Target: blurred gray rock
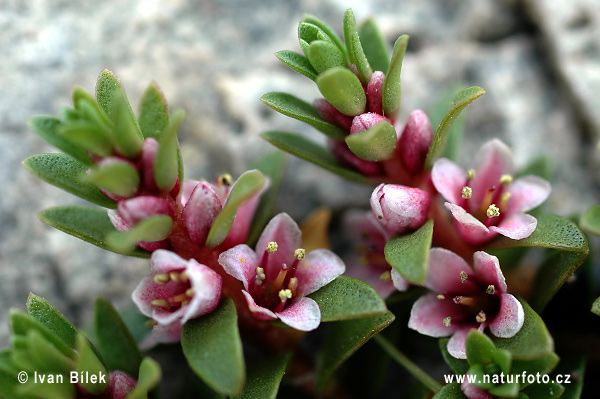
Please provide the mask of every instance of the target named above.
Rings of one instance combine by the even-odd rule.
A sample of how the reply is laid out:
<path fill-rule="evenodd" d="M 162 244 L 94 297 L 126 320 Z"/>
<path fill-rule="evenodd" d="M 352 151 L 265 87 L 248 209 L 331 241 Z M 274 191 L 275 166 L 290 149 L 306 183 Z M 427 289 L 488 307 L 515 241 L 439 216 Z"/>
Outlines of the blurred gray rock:
<path fill-rule="evenodd" d="M 157 80 L 172 108 L 181 107 L 188 111 L 181 135 L 187 178 L 210 178 L 227 171 L 237 176 L 252 160 L 272 148 L 258 137 L 261 131 L 275 129 L 301 132 L 316 140 L 324 139 L 309 127 L 271 111 L 258 100 L 267 91 L 289 91 L 309 101 L 320 96 L 314 84 L 283 66 L 272 54 L 280 49 L 300 50 L 295 31 L 304 12 L 318 16 L 341 32 L 343 11 L 352 6 L 359 21 L 373 14 L 391 45 L 402 32 L 412 35 L 403 70 L 403 119 L 415 108 L 430 110 L 451 87 L 482 86 L 489 92 L 469 107 L 466 123 L 466 139 L 462 154 L 466 166 L 481 143 L 496 135 L 512 146 L 520 166 L 545 153 L 552 156 L 556 165 L 555 187 L 547 208 L 562 215 L 580 212 L 598 200 L 597 189 L 591 190 L 590 164 L 585 163 L 581 114 L 597 128 L 598 82 L 598 3 L 576 0 L 590 9 L 571 21 L 564 12 L 550 9 L 553 1 L 523 1 L 531 12 L 527 13 L 520 2 L 496 0 L 428 0 L 356 2 L 298 0 L 286 2 L 159 0 L 84 2 L 40 0 L 32 2 L 0 1 L 0 52 L 0 175 L 4 182 L 0 194 L 0 306 L 23 308 L 29 291 L 47 298 L 81 327 L 91 318 L 94 297 L 102 294 L 120 306 L 131 306 L 129 295 L 148 268 L 147 261 L 127 258 L 106 252 L 47 227 L 37 220 L 36 213 L 48 207 L 82 202 L 30 176 L 19 163 L 29 155 L 52 150 L 29 130 L 26 119 L 39 114 L 57 115 L 70 104 L 71 86 L 78 84 L 91 91 L 98 74 L 106 67 L 114 71 L 124 84 L 134 108 L 149 82 Z M 278 207 L 300 220 L 316 207 L 326 205 L 336 209 L 367 205 L 371 188 L 350 184 L 298 159 L 291 158 Z M 7 311 L 0 313 L 0 347 L 8 344 Z M 559 76 L 553 68 L 564 70 Z"/>

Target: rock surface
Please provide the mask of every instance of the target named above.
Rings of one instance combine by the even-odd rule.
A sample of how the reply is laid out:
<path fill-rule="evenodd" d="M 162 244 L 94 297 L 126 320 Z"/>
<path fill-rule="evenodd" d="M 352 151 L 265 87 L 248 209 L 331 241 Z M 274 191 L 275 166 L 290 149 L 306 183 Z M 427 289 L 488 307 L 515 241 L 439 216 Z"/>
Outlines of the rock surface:
<path fill-rule="evenodd" d="M 99 3 L 40 0 L 33 6 L 14 0 L 0 4 L 0 45 L 3 60 L 0 67 L 0 174 L 4 182 L 0 197 L 0 306 L 23 308 L 29 291 L 48 299 L 80 327 L 89 321 L 95 297 L 102 294 L 120 306 L 131 306 L 130 293 L 147 270 L 147 261 L 110 254 L 41 224 L 35 214 L 46 207 L 79 203 L 77 199 L 30 176 L 19 163 L 34 153 L 52 151 L 25 124 L 29 117 L 41 114 L 57 115 L 70 104 L 70 90 L 76 83 L 91 91 L 98 74 L 106 67 L 114 71 L 123 83 L 134 106 L 151 80 L 157 80 L 172 108 L 183 107 L 188 116 L 180 134 L 187 177 L 210 178 L 227 171 L 236 176 L 254 159 L 271 147 L 257 136 L 262 130 L 275 129 L 302 132 L 317 140 L 323 138 L 306 126 L 269 110 L 258 99 L 267 91 L 289 91 L 309 101 L 320 95 L 313 84 L 284 67 L 272 54 L 281 49 L 299 50 L 295 29 L 304 12 L 318 16 L 340 31 L 343 11 L 352 6 L 359 21 L 373 14 L 391 45 L 402 32 L 412 35 L 403 70 L 403 119 L 415 108 L 430 109 L 453 87 L 482 86 L 489 92 L 470 107 L 466 120 L 466 141 L 462 153 L 466 166 L 481 142 L 498 135 L 512 147 L 520 166 L 543 154 L 551 156 L 555 164 L 554 191 L 546 209 L 564 215 L 580 213 L 599 198 L 595 187 L 584 133 L 600 134 L 599 106 L 600 64 L 598 3 L 577 0 L 554 10 L 555 1 L 450 0 L 442 2 L 430 0 L 354 2 L 297 0 L 288 2 L 255 2 L 247 0 L 208 1 L 108 0 Z M 324 204 L 339 210 L 349 206 L 367 206 L 371 189 L 348 183 L 298 159 L 291 159 L 278 208 L 300 220 L 315 208 Z M 0 313 L 0 348 L 8 345 L 7 311 Z M 577 2 L 577 10 L 562 11 Z"/>

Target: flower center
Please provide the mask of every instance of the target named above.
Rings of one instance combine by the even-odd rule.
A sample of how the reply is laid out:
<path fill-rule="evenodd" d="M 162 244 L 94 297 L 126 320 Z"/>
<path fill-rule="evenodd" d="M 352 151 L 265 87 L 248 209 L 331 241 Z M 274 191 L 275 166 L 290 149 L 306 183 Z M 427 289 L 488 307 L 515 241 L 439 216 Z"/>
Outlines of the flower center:
<path fill-rule="evenodd" d="M 452 315 L 444 318 L 442 321 L 445 327 L 449 327 L 453 321 L 472 323 L 474 321 L 480 324 L 484 323 L 499 312 L 500 302 L 499 298 L 496 294 L 496 288 L 493 284 L 489 285 L 480 285 L 478 281 L 474 281 L 478 284 L 476 290 L 466 294 L 458 294 L 450 295 L 438 294 L 437 299 L 442 300 L 451 299 L 454 304 L 458 305 Z M 471 278 L 476 279 L 468 276 L 466 272 L 461 271 L 459 275 L 462 283 L 467 283 Z"/>
<path fill-rule="evenodd" d="M 479 220 L 487 227 L 498 224 L 499 220 L 507 206 L 511 196 L 510 192 L 505 192 L 505 188 L 512 183 L 513 177 L 507 174 L 501 176 L 499 180 L 499 184 L 488 188 L 479 206 L 472 203 L 473 190 L 470 185 L 476 173 L 472 169 L 467 172 L 466 176 L 467 180 L 465 185 L 461 190 L 461 199 L 459 206 L 468 211 Z"/>
<path fill-rule="evenodd" d="M 191 287 L 191 283 L 188 275 L 186 271 L 181 272 L 177 271 L 174 271 L 167 274 L 158 274 L 153 277 L 154 282 L 160 285 L 164 285 L 170 283 L 175 285 L 171 296 L 155 298 L 151 301 L 151 305 L 160 307 L 169 311 L 174 311 L 180 307 L 188 304 L 194 296 L 194 291 Z"/>

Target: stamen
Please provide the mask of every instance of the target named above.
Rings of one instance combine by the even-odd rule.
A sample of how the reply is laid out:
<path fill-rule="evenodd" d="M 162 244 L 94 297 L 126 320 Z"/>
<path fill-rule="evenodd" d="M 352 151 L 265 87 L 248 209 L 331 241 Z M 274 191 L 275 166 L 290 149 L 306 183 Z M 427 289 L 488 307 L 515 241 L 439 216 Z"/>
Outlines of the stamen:
<path fill-rule="evenodd" d="M 158 274 L 154 276 L 153 279 L 156 284 L 162 285 L 167 283 L 171 280 L 169 274 Z"/>
<path fill-rule="evenodd" d="M 192 298 L 194 295 L 194 290 L 191 288 L 190 288 L 186 290 L 185 295 L 189 297 L 190 298 Z"/>
<path fill-rule="evenodd" d="M 437 294 L 437 299 L 441 300 L 445 299 L 445 296 L 441 294 L 439 294 L 438 296 Z"/>
<path fill-rule="evenodd" d="M 181 301 L 181 306 L 184 306 L 189 304 L 190 302 L 190 300 L 186 300 L 182 302 Z"/>
<path fill-rule="evenodd" d="M 500 201 L 500 208 L 504 210 L 506 210 L 507 204 L 511 197 L 511 193 L 510 192 L 506 192 L 502 194 Z"/>
<path fill-rule="evenodd" d="M 500 183 L 503 185 L 508 185 L 513 182 L 511 181 L 513 180 L 512 176 L 508 174 L 503 174 L 500 179 Z"/>
<path fill-rule="evenodd" d="M 255 276 L 254 283 L 256 285 L 260 285 L 263 283 L 263 279 L 262 281 L 258 276 Z"/>
<path fill-rule="evenodd" d="M 189 277 L 186 270 L 180 273 L 180 278 L 181 282 L 185 283 L 189 282 Z"/>
<path fill-rule="evenodd" d="M 172 280 L 176 282 L 181 282 L 180 273 L 175 271 L 174 272 L 170 272 L 169 275 L 171 279 Z"/>
<path fill-rule="evenodd" d="M 276 252 L 278 248 L 278 244 L 276 242 L 272 241 L 273 242 L 269 242 L 265 250 L 270 254 L 272 254 Z"/>
<path fill-rule="evenodd" d="M 150 319 L 146 321 L 145 324 L 147 327 L 151 328 L 159 323 L 157 321 L 153 319 Z"/>
<path fill-rule="evenodd" d="M 292 277 L 289 281 L 288 286 L 288 288 L 291 292 L 293 297 L 296 294 L 298 285 L 298 278 L 296 277 Z"/>
<path fill-rule="evenodd" d="M 261 267 L 256 267 L 255 271 L 256 275 L 256 279 L 257 278 L 261 280 L 261 283 L 266 277 L 265 272 L 264 274 L 264 269 Z"/>
<path fill-rule="evenodd" d="M 382 273 L 379 278 L 380 278 L 381 281 L 390 281 L 391 279 L 391 271 L 386 271 Z"/>
<path fill-rule="evenodd" d="M 218 180 L 220 184 L 220 185 L 224 185 L 229 186 L 232 184 L 232 176 L 229 174 L 227 173 L 220 176 L 219 176 Z"/>
<path fill-rule="evenodd" d="M 297 248 L 294 253 L 294 257 L 299 260 L 303 260 L 304 259 L 306 254 L 306 250 L 303 248 Z"/>
<path fill-rule="evenodd" d="M 175 304 L 179 304 L 184 301 L 189 299 L 187 293 L 183 293 L 174 296 L 170 298 L 174 303 Z"/>
<path fill-rule="evenodd" d="M 465 199 L 470 199 L 472 196 L 472 188 L 468 186 L 464 186 L 462 189 L 462 198 Z"/>
<path fill-rule="evenodd" d="M 292 293 L 290 289 L 281 289 L 278 294 L 281 301 L 281 302 L 285 302 L 287 299 L 291 299 L 292 297 Z"/>
<path fill-rule="evenodd" d="M 469 169 L 466 174 L 467 179 L 470 180 L 474 179 L 476 174 L 475 170 L 473 169 Z"/>
<path fill-rule="evenodd" d="M 466 272 L 465 271 L 461 271 L 460 274 L 460 278 L 462 283 L 466 283 L 468 279 L 468 276 Z"/>
<path fill-rule="evenodd" d="M 447 317 L 443 319 L 443 325 L 446 327 L 450 327 L 451 325 L 451 317 Z"/>
<path fill-rule="evenodd" d="M 287 266 L 284 265 L 278 275 L 274 281 L 272 283 L 274 287 L 282 287 L 286 277 L 288 270 L 287 271 Z"/>
<path fill-rule="evenodd" d="M 493 285 L 488 285 L 487 289 L 486 290 L 486 294 L 493 295 L 495 292 L 495 286 Z"/>
<path fill-rule="evenodd" d="M 167 300 L 166 299 L 162 299 L 156 298 L 158 299 L 154 299 L 151 301 L 151 305 L 157 306 L 163 308 L 167 310 L 171 310 L 171 306 Z"/>
<path fill-rule="evenodd" d="M 473 297 L 467 296 L 457 296 L 453 298 L 454 303 L 457 304 L 468 306 L 474 305 L 475 304 L 475 300 Z"/>
<path fill-rule="evenodd" d="M 491 204 L 488 208 L 486 212 L 487 217 L 490 218 L 496 217 L 500 216 L 500 210 L 495 204 Z"/>
<path fill-rule="evenodd" d="M 486 320 L 486 316 L 483 310 L 481 310 L 476 316 L 476 321 L 479 323 L 484 323 Z"/>

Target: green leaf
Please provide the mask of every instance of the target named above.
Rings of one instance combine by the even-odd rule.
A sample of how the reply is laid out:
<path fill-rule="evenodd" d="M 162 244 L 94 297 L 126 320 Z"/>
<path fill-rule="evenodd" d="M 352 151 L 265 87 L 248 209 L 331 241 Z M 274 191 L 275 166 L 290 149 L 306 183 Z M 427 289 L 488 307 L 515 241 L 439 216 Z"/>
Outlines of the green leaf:
<path fill-rule="evenodd" d="M 330 68 L 338 66 L 346 67 L 346 58 L 335 44 L 328 41 L 320 40 L 316 40 L 309 44 L 307 51 L 307 56 L 311 64 L 317 73 L 323 72 Z"/>
<path fill-rule="evenodd" d="M 282 354 L 272 358 L 266 359 L 258 364 L 254 364 L 248 374 L 247 382 L 241 394 L 234 398 L 245 399 L 276 399 L 281 381 L 288 363 L 291 358 L 291 354 Z"/>
<path fill-rule="evenodd" d="M 461 113 L 454 122 L 448 135 L 448 141 L 445 150 L 442 155 L 442 156 L 460 164 L 461 155 L 461 151 L 463 148 L 463 139 L 465 127 L 465 121 L 466 113 Z M 428 113 L 432 125 L 437 126 L 440 124 L 447 111 L 448 105 L 460 90 L 459 85 L 453 85 L 448 89 L 435 101 Z"/>
<path fill-rule="evenodd" d="M 360 280 L 346 276 L 340 276 L 325 286 L 308 296 L 316 301 L 321 311 L 321 322 L 346 320 L 374 316 L 387 312 L 387 308 L 385 302 L 377 292 L 368 284 Z"/>
<path fill-rule="evenodd" d="M 334 67 L 318 75 L 316 82 L 320 91 L 327 101 L 343 114 L 350 116 L 355 116 L 361 114 L 365 111 L 366 103 L 366 95 L 359 79 L 354 73 L 347 68 L 343 67 Z"/>
<path fill-rule="evenodd" d="M 529 374 L 534 374 L 538 373 L 542 374 L 548 374 L 555 368 L 559 361 L 559 357 L 554 353 L 548 355 L 537 359 L 529 360 L 514 360 L 511 365 L 511 370 L 513 374 L 521 374 L 526 371 Z M 521 386 L 525 386 L 530 384 L 524 383 L 526 384 L 521 384 Z"/>
<path fill-rule="evenodd" d="M 580 225 L 582 229 L 591 234 L 600 235 L 600 205 L 596 205 L 589 208 L 582 216 L 580 221 Z"/>
<path fill-rule="evenodd" d="M 154 242 L 166 239 L 169 235 L 173 225 L 173 221 L 170 216 L 163 215 L 146 218 L 129 230 L 121 232 L 113 232 L 106 236 L 106 241 L 108 245 L 114 252 L 122 254 L 130 254 L 136 249 L 136 245 L 141 242 Z"/>
<path fill-rule="evenodd" d="M 166 101 L 157 83 L 152 82 L 146 90 L 141 100 L 139 111 L 139 123 L 141 131 L 145 138 L 153 138 L 158 139 L 168 124 L 169 118 Z"/>
<path fill-rule="evenodd" d="M 593 303 L 591 310 L 593 313 L 600 316 L 600 297 L 598 297 Z"/>
<path fill-rule="evenodd" d="M 472 102 L 484 94 L 485 90 L 477 86 L 473 86 L 459 92 L 454 98 L 451 103 L 448 111 L 442 120 L 436 131 L 434 138 L 426 158 L 426 166 L 429 170 L 435 161 L 443 154 L 454 122 L 463 109 Z"/>
<path fill-rule="evenodd" d="M 88 372 L 92 375 L 97 375 L 98 379 L 102 374 L 105 378 L 105 383 L 97 382 L 96 383 L 85 381 L 79 382 L 79 385 L 83 387 L 89 394 L 97 395 L 103 392 L 109 385 L 109 378 L 107 370 L 98 358 L 92 349 L 87 339 L 83 334 L 78 334 L 76 341 L 76 348 L 79 356 L 78 358 L 76 371 L 80 374 L 83 372 Z"/>
<path fill-rule="evenodd" d="M 276 147 L 282 150 L 314 164 L 333 173 L 351 181 L 362 183 L 371 183 L 370 179 L 358 173 L 343 167 L 327 149 L 297 134 L 280 131 L 268 131 L 261 134 L 262 137 Z"/>
<path fill-rule="evenodd" d="M 295 71 L 305 76 L 314 81 L 315 81 L 317 77 L 317 73 L 312 66 L 309 60 L 304 55 L 288 50 L 284 50 L 276 53 L 275 52 L 275 56 L 282 62 L 290 68 Z"/>
<path fill-rule="evenodd" d="M 263 189 L 267 181 L 262 173 L 257 170 L 253 170 L 245 172 L 241 175 L 232 187 L 226 202 L 221 211 L 215 219 L 208 234 L 206 241 L 206 246 L 213 247 L 222 243 L 226 238 L 230 231 L 234 221 L 235 216 L 240 206 Z"/>
<path fill-rule="evenodd" d="M 127 395 L 126 399 L 148 399 L 148 393 L 158 385 L 162 376 L 162 371 L 159 364 L 151 358 L 147 357 L 141 361 L 139 372 L 139 377 L 135 389 Z"/>
<path fill-rule="evenodd" d="M 397 141 L 397 135 L 393 126 L 388 121 L 383 121 L 360 133 L 350 135 L 345 138 L 346 143 L 352 152 L 360 158 L 369 161 L 385 161 L 393 156 Z"/>
<path fill-rule="evenodd" d="M 350 64 L 355 64 L 361 81 L 366 85 L 370 80 L 373 72 L 365 54 L 361 43 L 357 29 L 356 21 L 352 10 L 348 9 L 344 15 L 343 27 L 344 29 L 344 36 Z"/>
<path fill-rule="evenodd" d="M 132 335 L 119 315 L 110 302 L 102 297 L 98 297 L 95 303 L 95 312 L 94 316 L 95 332 L 98 345 L 109 371 L 120 370 L 136 379 L 139 368 L 142 360 L 142 356 Z"/>
<path fill-rule="evenodd" d="M 358 33 L 366 57 L 373 70 L 383 72 L 387 72 L 390 64 L 390 56 L 387 43 L 373 18 L 368 18 L 359 28 Z"/>
<path fill-rule="evenodd" d="M 562 385 L 552 382 L 546 384 L 532 384 L 525 388 L 522 392 L 526 394 L 530 399 L 556 399 L 561 398 L 563 393 L 565 389 Z"/>
<path fill-rule="evenodd" d="M 405 278 L 410 282 L 417 285 L 422 285 L 427 277 L 428 263 L 434 224 L 431 218 L 421 227 L 413 233 L 395 236 L 386 242 L 384 250 L 386 261 Z"/>
<path fill-rule="evenodd" d="M 270 179 L 270 185 L 266 192 L 262 194 L 259 204 L 256 209 L 246 241 L 252 248 L 257 241 L 265 226 L 271 218 L 279 190 L 285 173 L 287 161 L 287 156 L 283 151 L 275 150 L 263 156 L 257 161 L 255 161 L 249 169 L 257 169 Z"/>
<path fill-rule="evenodd" d="M 167 126 L 159 138 L 159 147 L 156 156 L 154 170 L 156 183 L 159 188 L 169 192 L 174 186 L 178 177 L 181 173 L 180 168 L 180 158 L 177 139 L 177 132 L 185 116 L 185 112 L 179 109 L 172 114 Z"/>
<path fill-rule="evenodd" d="M 543 263 L 538 272 L 534 283 L 533 292 L 530 302 L 532 306 L 539 313 L 569 277 L 585 259 L 589 251 L 587 239 L 574 222 L 556 215 L 542 214 L 537 218 L 538 222 L 536 230 L 527 238 L 520 240 L 513 240 L 503 237 L 494 241 L 491 248 L 496 249 L 523 247 L 537 247 L 550 248 L 559 250 Z"/>
<path fill-rule="evenodd" d="M 76 338 L 80 331 L 69 321 L 51 304 L 47 300 L 32 293 L 30 293 L 27 300 L 27 308 L 29 315 L 36 319 L 45 326 L 65 343 L 68 347 L 75 348 Z"/>
<path fill-rule="evenodd" d="M 465 399 L 466 397 L 462 392 L 461 387 L 459 383 L 449 383 L 451 384 L 444 385 L 441 390 L 436 393 L 431 399 Z"/>
<path fill-rule="evenodd" d="M 88 121 L 81 120 L 64 122 L 59 128 L 59 134 L 66 140 L 83 149 L 89 150 L 91 152 L 102 157 L 113 155 L 113 140 L 109 133 L 102 128 Z"/>
<path fill-rule="evenodd" d="M 478 364 L 484 365 L 492 362 L 492 356 L 496 349 L 492 340 L 483 333 L 473 328 L 468 334 L 466 340 L 466 352 L 468 361 L 471 366 Z"/>
<path fill-rule="evenodd" d="M 305 22 L 300 22 L 298 29 L 298 35 L 299 41 L 304 53 L 308 58 L 308 47 L 313 41 L 320 40 L 328 41 L 333 43 L 332 39 L 320 28 L 313 24 Z"/>
<path fill-rule="evenodd" d="M 90 182 L 102 189 L 119 196 L 124 197 L 131 197 L 137 192 L 140 182 L 140 177 L 136 168 L 126 161 L 122 160 L 115 161 L 105 164 L 91 170 L 93 171 L 87 175 L 82 175 L 82 180 Z"/>
<path fill-rule="evenodd" d="M 583 386 L 583 381 L 586 369 L 586 360 L 584 356 L 577 356 L 562 362 L 559 372 L 562 372 L 562 377 L 569 376 L 569 384 L 567 381 L 563 381 L 565 389 L 564 393 L 559 397 L 562 399 L 580 399 L 582 394 Z"/>
<path fill-rule="evenodd" d="M 119 309 L 119 314 L 121 318 L 125 324 L 127 329 L 131 334 L 135 341 L 139 345 L 146 338 L 151 331 L 151 327 L 149 327 L 146 323 L 151 319 L 141 313 L 135 306 L 128 307 Z"/>
<path fill-rule="evenodd" d="M 443 358 L 446 363 L 455 374 L 461 375 L 466 373 L 469 369 L 469 365 L 468 361 L 464 359 L 460 359 L 456 358 L 449 354 L 447 347 L 448 342 L 450 338 L 443 338 L 439 340 L 439 345 L 441 353 Z"/>
<path fill-rule="evenodd" d="M 117 205 L 116 202 L 104 195 L 95 185 L 81 180 L 79 177 L 87 171 L 88 166 L 66 155 L 60 154 L 39 154 L 30 157 L 23 161 L 24 167 L 35 176 L 53 185 L 79 197 L 101 206 L 114 209 Z"/>
<path fill-rule="evenodd" d="M 380 315 L 353 320 L 341 321 L 333 324 L 325 339 L 317 367 L 317 386 L 320 391 L 324 390 L 330 378 L 337 368 L 372 337 L 379 332 L 388 326 L 394 321 L 395 317 L 390 311 Z"/>
<path fill-rule="evenodd" d="M 28 355 L 32 362 L 36 365 L 35 370 L 43 373 L 47 372 L 68 373 L 76 367 L 76 363 L 74 359 L 65 355 L 63 354 L 36 329 L 31 329 L 26 333 L 27 349 Z M 13 349 L 13 354 L 19 350 Z"/>
<path fill-rule="evenodd" d="M 20 311 L 14 309 L 10 309 L 9 314 L 9 321 L 12 334 L 16 336 L 26 336 L 29 331 L 38 331 L 45 340 L 51 344 L 63 355 L 72 359 L 75 359 L 75 352 L 65 342 L 50 330 L 50 329 L 40 322 L 32 317 Z"/>
<path fill-rule="evenodd" d="M 114 102 L 119 98 L 118 102 L 124 100 L 124 104 L 121 105 L 124 107 L 129 119 L 137 126 L 137 122 L 132 109 L 127 99 L 127 96 L 121 84 L 113 73 L 109 69 L 103 70 L 98 78 L 96 85 L 96 97 L 98 105 L 111 120 L 114 120 L 115 105 Z"/>
<path fill-rule="evenodd" d="M 111 118 L 114 124 L 113 136 L 117 147 L 121 154 L 130 159 L 134 159 L 138 157 L 141 152 L 144 142 L 144 138 L 136 119 L 132 112 L 131 108 L 125 94 L 121 89 L 114 92 L 111 104 L 112 107 Z"/>
<path fill-rule="evenodd" d="M 181 337 L 181 343 L 184 355 L 193 371 L 208 385 L 217 392 L 227 395 L 235 395 L 241 393 L 245 380 L 245 368 L 241 340 L 239 334 L 235 305 L 232 299 L 226 297 L 221 300 L 219 307 L 212 312 L 199 318 L 191 320 L 183 326 Z"/>
<path fill-rule="evenodd" d="M 59 128 L 61 124 L 60 120 L 56 118 L 43 116 L 39 116 L 30 119 L 28 123 L 31 128 L 43 139 L 50 144 L 84 164 L 89 165 L 93 164 L 93 162 L 85 150 L 65 139 L 59 132 Z"/>
<path fill-rule="evenodd" d="M 516 335 L 511 338 L 505 338 L 491 337 L 497 348 L 508 350 L 512 355 L 514 360 L 531 360 L 541 358 L 550 355 L 554 350 L 554 341 L 542 319 L 525 301 L 520 300 L 524 310 L 524 323 L 521 329 Z"/>
<path fill-rule="evenodd" d="M 405 34 L 399 37 L 396 41 L 394 47 L 390 64 L 385 77 L 382 94 L 382 102 L 384 114 L 385 115 L 392 118 L 399 112 L 401 101 L 401 71 L 404 54 L 407 47 L 409 36 Z"/>
<path fill-rule="evenodd" d="M 271 92 L 261 96 L 261 101 L 271 108 L 285 115 L 306 123 L 312 126 L 329 137 L 336 139 L 342 139 L 346 136 L 346 132 L 337 126 L 327 122 L 322 119 L 315 108 L 310 104 L 290 94 L 278 92 Z"/>
<path fill-rule="evenodd" d="M 321 20 L 311 15 L 305 15 L 302 21 L 316 26 L 321 29 L 321 31 L 325 33 L 344 55 L 345 59 L 347 57 L 346 48 L 343 42 L 331 27 Z"/>
<path fill-rule="evenodd" d="M 113 251 L 105 239 L 109 234 L 117 231 L 110 221 L 105 210 L 80 206 L 63 206 L 61 207 L 56 207 L 45 210 L 39 214 L 40 220 L 49 226 L 55 228 L 106 250 Z M 148 258 L 149 253 L 140 249 L 137 249 L 127 255 Z"/>
<path fill-rule="evenodd" d="M 0 397 L 10 398 L 29 399 L 35 399 L 35 396 L 26 396 L 17 394 L 20 386 L 22 386 L 13 375 L 3 370 L 0 370 Z"/>

